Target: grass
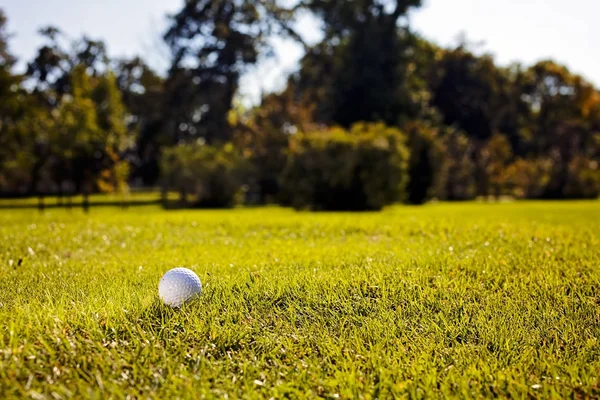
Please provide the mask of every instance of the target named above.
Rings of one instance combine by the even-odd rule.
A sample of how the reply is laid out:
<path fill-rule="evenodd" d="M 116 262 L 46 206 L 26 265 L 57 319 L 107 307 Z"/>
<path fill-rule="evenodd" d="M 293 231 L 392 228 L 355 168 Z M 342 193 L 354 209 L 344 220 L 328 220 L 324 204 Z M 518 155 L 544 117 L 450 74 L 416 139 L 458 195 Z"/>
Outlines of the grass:
<path fill-rule="evenodd" d="M 530 203 L 492 204 L 439 204 L 420 207 L 393 207 L 381 213 L 299 213 L 280 208 L 240 209 L 224 211 L 163 211 L 153 206 L 127 209 L 95 207 L 87 216 L 78 210 L 51 209 L 42 214 L 31 210 L 0 210 L 0 397 L 58 398 L 81 397 L 110 398 L 199 398 L 203 397 L 292 398 L 490 397 L 495 396 L 556 398 L 600 396 L 600 202 Z M 202 298 L 176 312 L 162 305 L 157 298 L 157 285 L 162 273 L 178 265 L 195 269 L 205 286 Z"/>

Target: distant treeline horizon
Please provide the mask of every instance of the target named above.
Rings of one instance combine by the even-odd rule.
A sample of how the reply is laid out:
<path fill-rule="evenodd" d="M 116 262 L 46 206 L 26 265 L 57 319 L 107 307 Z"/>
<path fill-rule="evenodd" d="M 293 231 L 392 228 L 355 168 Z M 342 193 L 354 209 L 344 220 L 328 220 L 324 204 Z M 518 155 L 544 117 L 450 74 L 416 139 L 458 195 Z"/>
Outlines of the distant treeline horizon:
<path fill-rule="evenodd" d="M 556 199 L 597 198 L 600 194 L 600 93 L 594 85 L 557 62 L 549 60 L 530 65 L 499 66 L 491 55 L 477 55 L 468 42 L 444 49 L 413 32 L 404 17 L 412 9 L 422 6 L 420 0 L 356 0 L 352 1 L 306 0 L 290 5 L 277 0 L 190 0 L 171 18 L 163 39 L 170 50 L 171 66 L 164 76 L 153 70 L 142 58 L 109 59 L 104 42 L 85 37 L 70 41 L 57 27 L 41 27 L 44 42 L 23 73 L 15 73 L 16 58 L 11 54 L 7 17 L 0 9 L 0 193 L 22 195 L 64 195 L 126 192 L 130 186 L 161 186 L 164 192 L 179 191 L 182 204 L 201 207 L 228 207 L 238 204 L 279 203 L 301 209 L 328 210 L 374 210 L 395 202 L 421 204 L 433 199 L 454 201 L 509 196 L 517 198 Z M 241 76 L 273 52 L 269 40 L 278 35 L 301 43 L 306 51 L 297 71 L 289 76 L 282 92 L 264 94 L 258 106 L 244 107 L 238 99 Z M 308 46 L 296 30 L 299 16 L 309 13 L 322 22 L 322 41 Z"/>

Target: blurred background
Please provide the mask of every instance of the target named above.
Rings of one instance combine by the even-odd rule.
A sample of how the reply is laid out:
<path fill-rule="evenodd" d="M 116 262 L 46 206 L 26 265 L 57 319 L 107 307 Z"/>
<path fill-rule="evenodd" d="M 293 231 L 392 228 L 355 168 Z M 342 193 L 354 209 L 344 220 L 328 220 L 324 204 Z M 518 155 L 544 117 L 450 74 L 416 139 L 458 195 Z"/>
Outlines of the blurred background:
<path fill-rule="evenodd" d="M 0 4 L 0 207 L 71 207 L 75 205 L 162 203 L 165 208 L 276 204 L 314 210 L 377 210 L 394 203 L 422 204 L 431 201 L 598 198 L 600 191 L 600 84 L 600 55 L 594 42 L 600 31 L 594 19 L 600 12 L 600 2 L 543 0 L 493 2 L 470 0 L 217 0 L 96 2 L 91 0 L 31 1 L 3 0 Z"/>

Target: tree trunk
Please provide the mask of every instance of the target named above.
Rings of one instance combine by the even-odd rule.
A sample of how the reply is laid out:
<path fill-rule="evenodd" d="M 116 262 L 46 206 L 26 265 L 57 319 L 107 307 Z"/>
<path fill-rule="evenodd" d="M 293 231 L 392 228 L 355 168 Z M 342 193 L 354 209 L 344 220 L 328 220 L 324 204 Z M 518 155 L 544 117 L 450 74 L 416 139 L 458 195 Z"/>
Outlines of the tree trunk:
<path fill-rule="evenodd" d="M 160 195 L 162 197 L 160 198 L 163 208 L 166 209 L 168 208 L 168 192 L 169 188 L 168 181 L 164 179 L 161 185 L 161 191 Z"/>
<path fill-rule="evenodd" d="M 181 206 L 186 207 L 187 207 L 187 191 L 184 189 L 183 188 L 180 192 L 180 200 Z"/>
<path fill-rule="evenodd" d="M 121 208 L 123 209 L 127 209 L 129 205 L 129 197 L 127 192 L 123 189 L 121 189 Z"/>

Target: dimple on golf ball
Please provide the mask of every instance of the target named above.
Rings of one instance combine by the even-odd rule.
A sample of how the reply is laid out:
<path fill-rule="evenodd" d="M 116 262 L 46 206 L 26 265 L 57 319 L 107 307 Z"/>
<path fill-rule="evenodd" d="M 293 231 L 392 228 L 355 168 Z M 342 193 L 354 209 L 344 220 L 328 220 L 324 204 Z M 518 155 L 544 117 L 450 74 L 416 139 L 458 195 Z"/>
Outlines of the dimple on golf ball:
<path fill-rule="evenodd" d="M 184 303 L 192 300 L 202 293 L 202 285 L 200 279 L 192 270 L 185 268 L 174 268 L 165 273 L 161 279 L 158 286 L 159 296 L 164 303 L 175 308 L 181 307 Z"/>

